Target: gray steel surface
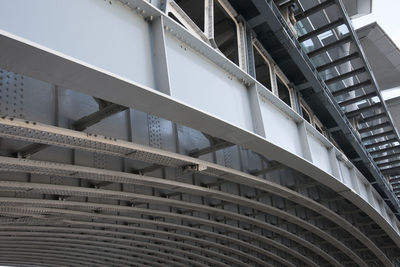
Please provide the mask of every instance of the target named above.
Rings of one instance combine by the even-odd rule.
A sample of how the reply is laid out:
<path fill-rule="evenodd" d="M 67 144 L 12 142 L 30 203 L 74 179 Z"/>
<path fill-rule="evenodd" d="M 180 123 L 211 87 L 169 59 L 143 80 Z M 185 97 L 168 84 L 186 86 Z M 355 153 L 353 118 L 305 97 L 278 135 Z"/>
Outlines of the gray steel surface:
<path fill-rule="evenodd" d="M 10 11 L 0 17 L 0 63 L 1 68 L 0 131 L 0 263 L 9 265 L 58 266 L 307 266 L 394 266 L 400 255 L 399 221 L 380 194 L 334 144 L 246 71 L 251 68 L 251 42 L 246 42 L 247 26 L 241 19 L 237 21 L 240 63 L 235 65 L 195 31 L 189 31 L 166 15 L 163 1 L 151 4 L 142 0 L 118 1 L 87 0 L 78 2 L 41 0 L 36 2 L 4 1 L 0 5 Z M 219 1 L 229 12 L 235 12 L 227 1 Z M 213 37 L 213 31 L 206 27 L 204 36 Z M 12 16 L 18 10 L 22 13 L 18 19 Z"/>

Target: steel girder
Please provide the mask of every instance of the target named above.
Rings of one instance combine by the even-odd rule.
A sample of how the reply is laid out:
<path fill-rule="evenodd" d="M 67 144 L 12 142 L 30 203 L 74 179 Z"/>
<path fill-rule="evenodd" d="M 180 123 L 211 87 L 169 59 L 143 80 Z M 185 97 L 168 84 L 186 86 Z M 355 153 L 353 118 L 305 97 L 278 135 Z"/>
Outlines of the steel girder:
<path fill-rule="evenodd" d="M 135 76 L 126 79 L 56 52 L 3 32 L 0 46 L 11 53 L 0 56 L 0 66 L 97 96 L 127 106 L 159 115 L 203 131 L 236 144 L 240 144 L 302 172 L 328 186 L 355 204 L 377 222 L 393 239 L 398 244 L 398 232 L 396 220 L 379 200 L 377 192 L 364 193 L 368 183 L 335 148 L 314 129 L 304 122 L 301 118 L 242 71 L 212 49 L 192 36 L 153 7 L 142 1 L 131 1 L 130 5 L 137 4 L 141 15 L 125 13 L 139 18 L 143 15 L 148 21 L 133 23 L 147 32 L 149 23 L 153 30 L 160 26 L 157 31 L 162 42 L 156 44 L 174 54 L 174 42 L 185 45 L 201 54 L 201 58 L 190 58 L 201 65 L 205 57 L 237 79 L 229 84 L 237 88 L 241 86 L 252 98 L 252 110 L 258 118 L 250 117 L 236 121 L 230 116 L 202 106 L 198 106 L 182 96 L 172 68 L 166 73 L 162 61 L 158 66 L 163 73 L 155 85 L 148 81 L 149 87 L 133 81 Z M 2 214 L 11 217 L 27 215 L 27 221 L 32 216 L 33 222 L 51 212 L 73 217 L 63 223 L 81 225 L 94 218 L 97 224 L 106 219 L 109 226 L 116 220 L 128 223 L 150 224 L 215 237 L 215 232 L 194 227 L 195 223 L 235 232 L 241 239 L 228 237 L 228 233 L 218 234 L 217 238 L 231 243 L 240 248 L 230 258 L 231 263 L 246 259 L 260 265 L 268 265 L 261 260 L 269 259 L 276 263 L 290 265 L 287 256 L 281 252 L 288 247 L 275 242 L 250 231 L 194 216 L 188 216 L 149 209 L 139 211 L 147 216 L 157 213 L 169 219 L 191 221 L 191 226 L 130 217 L 101 214 L 101 210 L 107 208 L 106 204 L 75 201 L 78 196 L 113 201 L 142 202 L 210 214 L 217 213 L 278 234 L 297 243 L 301 250 L 291 249 L 286 252 L 299 261 L 312 266 L 315 255 L 337 266 L 342 265 L 331 255 L 332 251 L 321 249 L 317 243 L 310 242 L 282 228 L 229 211 L 188 202 L 159 197 L 78 186 L 68 186 L 15 182 L 3 182 L 2 190 L 22 194 L 58 196 L 62 199 L 73 199 L 65 201 L 50 200 L 39 203 L 33 198 L 16 197 L 12 200 L 1 199 L 3 203 L 12 203 L 2 210 Z M 95 152 L 133 160 L 138 160 L 191 171 L 199 175 L 206 175 L 257 188 L 295 202 L 331 220 L 357 239 L 388 267 L 391 263 L 384 253 L 362 232 L 345 219 L 328 208 L 292 190 L 250 175 L 199 160 L 168 152 L 100 136 L 96 136 L 11 118 L 2 118 L 2 137 Z M 196 196 L 204 196 L 256 210 L 264 214 L 274 215 L 289 223 L 323 239 L 359 265 L 366 266 L 365 260 L 352 250 L 350 245 L 335 238 L 326 230 L 320 229 L 294 215 L 257 201 L 212 189 L 149 177 L 93 169 L 88 172 L 76 173 L 82 167 L 2 157 L 4 170 L 41 175 L 48 174 L 59 177 L 66 181 L 76 179 L 104 181 L 119 184 L 133 184 Z M 267 114 L 281 114 L 285 115 L 277 118 L 293 120 L 293 125 L 286 128 L 294 132 L 294 142 L 304 141 L 300 149 L 297 145 L 287 147 L 277 139 L 279 134 L 264 126 Z M 278 250 L 270 253 L 263 248 L 244 242 L 248 236 Z M 86 205 L 95 205 L 97 209 L 86 212 L 77 212 Z M 114 4 L 116 12 L 127 12 L 127 8 Z M 226 242 L 214 245 L 228 252 Z M 168 90 L 159 86 L 168 77 Z M 22 254 L 27 255 L 38 252 L 27 248 Z M 113 205 L 109 210 L 123 210 L 123 206 Z M 119 94 L 107 92 L 106 87 L 117 89 Z M 309 251 L 306 257 L 301 257 L 302 247 Z M 65 209 L 68 205 L 78 210 L 74 212 Z M 317 156 L 326 155 L 326 161 L 321 161 Z M 22 57 L 17 56 L 17 51 L 27 53 Z M 342 174 L 343 169 L 352 173 L 348 176 Z M 229 258 L 221 256 L 221 265 Z M 42 64 L 36 64 L 45 58 L 49 60 Z M 24 207 L 15 207 L 20 200 Z M 118 228 L 129 225 L 113 224 Z M 52 222 L 51 216 L 43 221 Z M 59 209 L 49 209 L 53 204 Z M 248 95 L 240 91 L 240 97 Z M 134 207 L 126 207 L 132 211 Z"/>
<path fill-rule="evenodd" d="M 64 129 L 57 134 L 57 127 L 45 126 L 37 123 L 33 124 L 18 120 L 10 120 L 6 118 L 3 125 L 2 136 L 34 142 L 49 143 L 45 140 L 52 140 L 51 144 L 55 145 L 105 153 L 122 157 L 145 160 L 152 163 L 182 168 L 186 166 L 199 166 L 199 172 L 247 185 L 251 185 L 297 202 L 320 213 L 346 229 L 350 233 L 376 252 L 380 250 L 372 242 L 348 222 L 326 208 L 295 192 L 247 174 L 236 172 L 220 166 L 185 156 L 121 141 L 112 140 L 98 136 L 90 136 L 86 134 Z M 256 202 L 248 200 L 244 202 L 238 198 L 213 190 L 190 186 L 185 184 L 137 175 L 80 167 L 33 161 L 20 159 L 2 158 L 0 169 L 8 171 L 26 172 L 65 177 L 89 179 L 95 181 L 106 181 L 116 183 L 130 184 L 130 183 L 162 188 L 190 194 L 205 195 L 246 206 L 251 206 L 255 209 L 275 215 L 282 213 L 278 210 L 260 206 Z M 303 221 L 297 221 L 300 226 L 317 233 L 328 240 L 333 240 L 317 228 L 310 225 L 306 226 Z M 293 239 L 293 235 L 279 229 L 264 224 L 263 227 Z M 356 255 L 345 249 L 349 255 L 361 264 L 361 260 Z M 296 222 L 295 217 L 284 215 L 285 220 Z M 313 251 L 321 251 L 311 244 Z M 298 243 L 305 242 L 298 239 L 294 239 Z M 67 136 L 75 136 L 68 141 Z M 253 225 L 258 225 L 253 221 L 248 221 Z M 30 129 L 32 125 L 38 130 Z M 385 258 L 382 254 L 376 256 Z M 9 131 L 5 128 L 8 123 Z M 29 132 L 29 136 L 23 135 Z M 88 148 L 85 143 L 91 145 Z M 70 195 L 68 192 L 62 195 Z M 328 257 L 329 262 L 333 259 Z M 16 135 L 11 133 L 20 133 Z"/>
<path fill-rule="evenodd" d="M 272 193 L 299 203 L 303 203 L 305 207 L 309 208 L 332 220 L 339 225 L 346 228 L 348 232 L 355 235 L 363 244 L 367 244 L 373 250 L 378 249 L 372 243 L 347 221 L 323 206 L 293 191 L 248 174 L 239 172 L 217 165 L 190 157 L 177 154 L 118 140 L 112 140 L 98 136 L 88 136 L 87 134 L 45 125 L 37 123 L 34 125 L 25 121 L 15 119 L 11 121 L 7 119 L 0 119 L 0 136 L 19 139 L 24 141 L 37 142 L 59 146 L 103 153 L 136 160 L 144 160 L 155 164 L 184 169 L 187 166 L 197 166 L 193 171 L 217 177 L 245 185 L 251 185 L 267 192 Z M 144 178 L 139 175 L 120 173 L 114 173 L 110 171 L 63 165 L 53 166 L 41 166 L 41 162 L 8 158 L 2 157 L 0 161 L 0 169 L 11 171 L 25 170 L 34 173 L 45 173 L 58 176 L 87 178 L 87 179 L 121 183 L 139 183 L 171 189 L 182 192 L 188 191 L 182 189 L 184 185 L 176 182 L 168 182 L 158 179 Z M 212 191 L 198 188 L 198 195 L 204 194 L 209 195 Z M 256 203 L 246 205 L 256 207 Z M 230 196 L 226 195 L 224 200 L 228 200 Z"/>

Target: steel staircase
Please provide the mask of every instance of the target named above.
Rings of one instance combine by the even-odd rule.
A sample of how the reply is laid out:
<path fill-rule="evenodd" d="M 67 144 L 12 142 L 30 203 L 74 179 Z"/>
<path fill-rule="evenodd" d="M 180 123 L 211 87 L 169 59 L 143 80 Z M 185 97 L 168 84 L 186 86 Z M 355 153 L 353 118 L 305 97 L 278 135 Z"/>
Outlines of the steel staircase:
<path fill-rule="evenodd" d="M 370 66 L 365 56 L 357 36 L 345 11 L 341 0 L 328 0 L 304 9 L 301 5 L 303 1 L 292 1 L 298 6 L 296 18 L 299 22 L 314 29 L 299 36 L 298 41 L 302 43 L 309 41 L 321 45 L 306 53 L 320 75 L 325 77 L 324 81 L 332 93 L 347 118 L 355 123 L 355 128 L 358 132 L 361 141 L 383 174 L 388 176 L 392 183 L 394 192 L 400 195 L 400 188 L 393 183 L 400 177 L 400 154 L 399 135 L 381 95 L 380 90 Z M 331 32 L 329 42 L 321 41 L 320 34 Z M 349 52 L 340 54 L 339 50 L 346 46 L 350 48 Z M 342 65 L 347 65 L 349 70 L 343 71 Z M 327 72 L 332 76 L 326 79 Z M 316 61 L 323 62 L 316 65 Z M 338 13 L 340 17 L 335 17 Z"/>

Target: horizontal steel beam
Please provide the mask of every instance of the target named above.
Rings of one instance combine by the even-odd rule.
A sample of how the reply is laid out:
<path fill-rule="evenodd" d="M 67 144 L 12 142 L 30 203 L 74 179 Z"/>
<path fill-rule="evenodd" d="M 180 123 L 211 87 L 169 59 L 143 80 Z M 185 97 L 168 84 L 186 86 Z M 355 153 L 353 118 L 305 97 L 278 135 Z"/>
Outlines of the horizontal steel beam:
<path fill-rule="evenodd" d="M 263 169 L 251 172 L 252 175 L 257 175 L 255 176 L 262 175 L 281 169 L 286 167 L 285 166 L 279 163 L 276 162 Z"/>
<path fill-rule="evenodd" d="M 231 143 L 223 140 L 221 140 L 221 141 L 204 148 L 194 150 L 189 153 L 189 156 L 198 158 L 197 157 L 207 154 L 220 150 L 233 146 L 235 145 Z"/>
<path fill-rule="evenodd" d="M 388 159 L 396 159 L 400 158 L 400 153 L 392 153 L 382 156 L 375 157 L 373 158 L 377 161 L 380 161 Z"/>
<path fill-rule="evenodd" d="M 298 41 L 301 42 L 303 42 L 314 37 L 318 35 L 341 25 L 344 23 L 343 19 L 340 18 L 336 20 L 318 28 L 299 37 L 298 36 Z"/>
<path fill-rule="evenodd" d="M 108 103 L 103 107 L 101 107 L 99 111 L 97 111 L 78 120 L 72 123 L 73 128 L 79 131 L 83 131 L 89 127 L 94 125 L 99 122 L 109 117 L 122 111 L 128 108 L 126 107 L 112 103 Z M 41 151 L 50 146 L 47 144 L 43 144 L 35 143 L 26 146 L 21 149 L 17 152 L 17 156 L 23 158 L 32 156 L 32 155 Z"/>
<path fill-rule="evenodd" d="M 352 91 L 354 91 L 361 88 L 372 85 L 372 84 L 371 80 L 367 80 L 362 82 L 361 82 L 345 88 L 337 90 L 332 92 L 333 96 L 337 97 L 337 96 L 348 93 Z"/>
<path fill-rule="evenodd" d="M 49 147 L 51 145 L 36 143 L 25 146 L 25 147 L 22 148 L 16 153 L 18 157 L 22 157 L 23 158 L 28 157 L 45 149 Z"/>
<path fill-rule="evenodd" d="M 394 184 L 399 185 L 400 183 L 400 177 L 398 175 L 394 175 L 396 176 L 393 176 L 393 178 L 390 178 L 390 182 L 393 186 Z M 397 163 L 400 163 L 400 159 L 399 162 Z"/>
<path fill-rule="evenodd" d="M 393 130 L 389 130 L 384 132 L 374 134 L 364 137 L 361 138 L 362 141 L 365 142 L 367 141 L 376 139 L 388 136 L 394 135 L 394 131 Z"/>
<path fill-rule="evenodd" d="M 361 133 L 366 133 L 374 130 L 379 129 L 390 126 L 392 125 L 388 122 L 384 122 L 379 124 L 369 126 L 364 128 L 358 129 L 358 131 L 361 135 Z"/>
<path fill-rule="evenodd" d="M 364 100 L 369 99 L 375 96 L 376 96 L 376 92 L 373 92 L 365 94 L 354 98 L 346 99 L 345 101 L 339 102 L 339 105 L 342 107 L 350 105 Z"/>
<path fill-rule="evenodd" d="M 398 150 L 400 149 L 400 145 L 396 145 L 394 146 L 389 146 L 382 149 L 380 149 L 368 152 L 372 155 L 379 154 L 390 151 L 394 150 Z"/>
<path fill-rule="evenodd" d="M 342 37 L 342 38 L 325 45 L 324 45 L 321 47 L 311 51 L 312 52 L 307 53 L 308 57 L 314 57 L 320 54 L 344 44 L 348 43 L 352 41 L 352 38 L 349 36 L 345 36 L 347 37 Z"/>
<path fill-rule="evenodd" d="M 318 72 L 321 72 L 334 67 L 345 63 L 354 59 L 360 58 L 359 57 L 359 53 L 356 52 L 351 54 L 334 60 L 325 64 L 321 65 L 317 67 L 316 68 Z"/>
<path fill-rule="evenodd" d="M 397 138 L 393 137 L 394 138 L 389 138 L 386 140 L 382 140 L 384 141 L 377 142 L 370 144 L 365 145 L 366 148 L 369 149 L 376 147 L 382 146 L 387 144 L 391 144 L 395 142 L 397 142 Z"/>
<path fill-rule="evenodd" d="M 290 0 L 286 1 L 280 1 L 285 3 L 275 3 L 281 8 L 286 8 L 291 6 L 295 4 L 295 0 Z"/>
<path fill-rule="evenodd" d="M 378 165 L 380 168 L 388 166 L 395 165 L 400 163 L 400 159 L 398 160 L 394 160 L 382 163 L 378 163 Z"/>
<path fill-rule="evenodd" d="M 382 106 L 380 102 L 376 103 L 375 103 L 359 108 L 358 108 L 355 110 L 348 112 L 345 113 L 347 117 L 354 117 L 360 115 L 361 113 L 375 109 L 382 108 Z"/>
<path fill-rule="evenodd" d="M 109 117 L 127 109 L 127 107 L 112 103 L 111 103 L 106 106 L 93 113 L 82 118 L 76 121 L 72 124 L 73 128 L 78 131 L 83 131 L 89 127 Z"/>
<path fill-rule="evenodd" d="M 342 74 L 332 78 L 325 80 L 325 83 L 328 85 L 344 80 L 354 76 L 365 72 L 366 71 L 365 67 L 361 67 L 361 68 L 356 69 Z"/>
<path fill-rule="evenodd" d="M 400 173 L 400 166 L 397 166 L 395 167 L 383 169 L 382 170 L 383 173 L 389 175 L 395 175 Z"/>
<path fill-rule="evenodd" d="M 378 113 L 370 116 L 360 118 L 359 121 L 359 123 L 365 123 L 373 121 L 387 117 L 387 114 L 384 112 L 380 112 L 382 113 Z"/>

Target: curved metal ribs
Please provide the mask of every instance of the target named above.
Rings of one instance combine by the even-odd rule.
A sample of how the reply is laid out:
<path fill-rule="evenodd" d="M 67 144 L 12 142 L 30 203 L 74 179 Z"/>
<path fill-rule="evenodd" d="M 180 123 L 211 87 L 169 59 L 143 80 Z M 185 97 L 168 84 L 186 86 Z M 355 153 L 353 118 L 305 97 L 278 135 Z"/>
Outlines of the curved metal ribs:
<path fill-rule="evenodd" d="M 211 176 L 220 179 L 257 188 L 262 191 L 288 199 L 316 212 L 341 227 L 367 247 L 371 251 L 387 266 L 391 265 L 390 261 L 380 249 L 365 235 L 345 219 L 328 208 L 293 190 L 251 175 L 197 159 L 182 155 L 109 138 L 14 119 L 2 118 L 0 122 L 0 136 L 4 137 L 89 151 L 176 168 L 183 174 L 188 171 Z M 68 224 L 84 224 L 83 218 L 95 218 L 101 220 L 113 220 L 181 230 L 199 235 L 212 236 L 224 242 L 231 242 L 287 265 L 293 265 L 278 254 L 273 253 L 239 240 L 196 228 L 157 221 L 134 218 L 127 216 L 106 215 L 91 211 L 117 211 L 121 213 L 135 213 L 167 219 L 169 218 L 227 231 L 272 247 L 281 252 L 287 253 L 310 266 L 319 265 L 303 255 L 298 251 L 271 239 L 240 228 L 201 218 L 152 209 L 70 201 L 46 200 L 15 198 L 2 198 L 1 214 L 12 214 L 16 212 L 21 216 L 36 217 L 41 214 L 55 213 L 70 218 Z M 5 157 L 0 157 L 0 170 L 61 177 L 69 180 L 77 178 L 92 181 L 138 185 L 196 196 L 202 196 L 245 207 L 249 207 L 255 211 L 276 216 L 311 233 L 326 241 L 361 266 L 368 266 L 358 255 L 342 242 L 316 226 L 286 211 L 272 207 L 257 200 L 245 198 L 217 190 L 171 180 L 121 172 L 97 169 L 79 166 Z M 220 216 L 274 233 L 303 247 L 336 266 L 341 266 L 340 262 L 316 245 L 280 227 L 249 217 L 222 209 L 169 198 L 94 188 L 2 181 L 0 185 L 1 190 L 30 195 L 44 194 L 70 198 L 79 197 L 125 201 L 132 203 L 138 202 L 164 206 L 175 209 L 208 214 L 208 216 Z M 237 250 L 233 250 L 216 243 L 214 245 L 230 254 L 238 255 L 260 265 L 259 259 Z M 90 212 L 74 211 L 69 209 L 78 210 L 84 209 Z M 64 219 L 59 223 L 66 223 Z M 78 216 L 78 222 L 74 216 Z"/>

